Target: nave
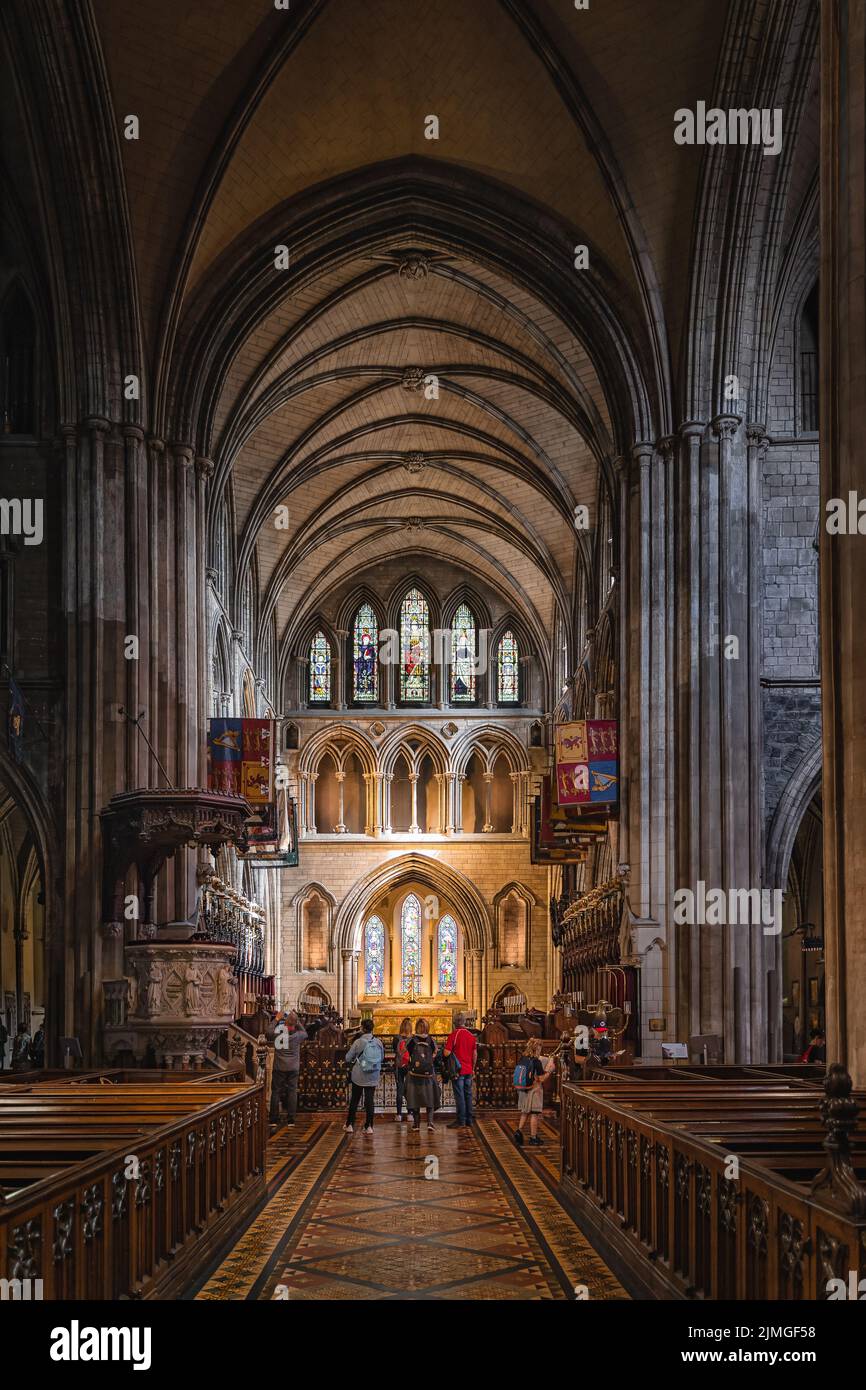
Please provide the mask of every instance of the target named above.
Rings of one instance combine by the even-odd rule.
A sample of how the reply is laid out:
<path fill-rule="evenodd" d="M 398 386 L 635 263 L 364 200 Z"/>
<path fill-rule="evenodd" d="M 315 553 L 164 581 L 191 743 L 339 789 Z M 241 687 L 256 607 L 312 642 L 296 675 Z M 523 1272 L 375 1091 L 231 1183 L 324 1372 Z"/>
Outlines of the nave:
<path fill-rule="evenodd" d="M 556 1193 L 559 1176 L 559 1135 L 548 1117 L 541 1129 L 545 1144 L 535 1153 L 517 1149 L 512 1140 L 513 1116 L 489 1113 L 469 1133 L 447 1129 L 447 1113 L 430 1134 L 423 1127 L 417 1139 L 390 1114 L 377 1115 L 373 1139 L 343 1134 L 343 1115 L 301 1114 L 294 1129 L 282 1128 L 268 1146 L 267 1194 L 247 1226 L 185 1297 L 214 1300 L 403 1300 L 571 1300 L 578 1296 L 599 1300 L 624 1299 L 628 1295 L 568 1215 Z"/>

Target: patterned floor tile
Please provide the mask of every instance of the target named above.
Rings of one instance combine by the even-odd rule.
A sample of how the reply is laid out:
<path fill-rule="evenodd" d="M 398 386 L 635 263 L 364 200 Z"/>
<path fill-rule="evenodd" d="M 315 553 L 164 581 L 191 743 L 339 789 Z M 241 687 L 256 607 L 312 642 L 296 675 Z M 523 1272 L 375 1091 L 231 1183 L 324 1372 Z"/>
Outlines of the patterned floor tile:
<path fill-rule="evenodd" d="M 440 1129 L 411 1140 L 403 1127 L 378 1125 L 373 1139 L 344 1136 L 338 1119 L 320 1115 L 300 1117 L 295 1130 L 278 1132 L 267 1150 L 268 1197 L 233 1247 L 190 1294 L 202 1299 L 399 1300 L 571 1300 L 577 1283 L 587 1283 L 592 1298 L 624 1298 L 626 1294 L 557 1200 L 558 1147 L 547 1123 L 541 1130 L 552 1141 L 541 1149 L 518 1150 L 511 1139 L 511 1118 L 488 1116 L 470 1133 Z"/>

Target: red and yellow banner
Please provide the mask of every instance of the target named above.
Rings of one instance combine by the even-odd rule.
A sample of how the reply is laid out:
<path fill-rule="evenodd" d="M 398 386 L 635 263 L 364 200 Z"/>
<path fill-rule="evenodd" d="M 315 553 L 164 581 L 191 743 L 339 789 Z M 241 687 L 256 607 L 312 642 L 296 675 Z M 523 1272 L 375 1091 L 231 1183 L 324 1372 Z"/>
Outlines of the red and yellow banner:
<path fill-rule="evenodd" d="M 235 718 L 210 719 L 208 731 L 208 789 L 216 792 L 242 795 L 257 809 L 275 801 L 273 792 L 275 749 L 274 721 L 267 719 Z"/>
<path fill-rule="evenodd" d="M 556 785 L 555 799 L 560 806 L 571 806 L 589 803 L 609 804 L 617 802 L 619 791 L 618 743 L 618 723 L 613 720 L 583 720 L 559 724 L 555 731 Z"/>

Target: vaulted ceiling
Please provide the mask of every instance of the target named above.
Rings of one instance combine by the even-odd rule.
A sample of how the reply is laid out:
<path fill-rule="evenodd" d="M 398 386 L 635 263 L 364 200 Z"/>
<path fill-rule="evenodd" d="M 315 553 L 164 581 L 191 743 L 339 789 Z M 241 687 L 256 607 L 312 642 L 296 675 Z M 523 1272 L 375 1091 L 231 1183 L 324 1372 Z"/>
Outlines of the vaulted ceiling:
<path fill-rule="evenodd" d="M 641 435 L 670 428 L 670 385 L 683 338 L 703 151 L 673 144 L 673 111 L 712 97 L 728 21 L 743 0 L 612 0 L 578 11 L 569 0 L 446 0 L 413 5 L 397 0 L 295 0 L 286 12 L 252 0 L 153 0 L 139 7 L 92 0 L 117 118 L 139 116 L 140 139 L 121 142 L 145 352 L 156 419 L 167 435 L 186 429 L 214 461 L 213 500 L 232 481 L 238 562 L 257 560 L 262 613 L 291 635 L 332 587 L 385 555 L 421 569 L 425 555 L 444 556 L 498 590 L 536 632 L 550 632 L 558 611 L 568 632 L 589 544 L 574 525 L 574 508 L 585 503 L 593 526 L 613 457 Z M 573 248 L 589 247 L 590 273 L 574 270 Z M 289 247 L 289 271 L 273 268 L 276 244 Z M 438 140 L 424 138 L 428 116 L 438 117 Z M 280 505 L 287 507 L 288 526 L 273 523 Z"/>

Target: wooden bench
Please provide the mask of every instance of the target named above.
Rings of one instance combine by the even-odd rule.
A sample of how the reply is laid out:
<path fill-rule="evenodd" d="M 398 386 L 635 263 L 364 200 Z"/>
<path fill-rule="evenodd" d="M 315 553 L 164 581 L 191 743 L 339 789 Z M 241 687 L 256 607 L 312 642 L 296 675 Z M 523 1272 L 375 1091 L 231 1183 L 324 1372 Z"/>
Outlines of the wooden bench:
<path fill-rule="evenodd" d="M 202 1079 L 179 1076 L 168 1084 L 162 1075 L 114 1072 L 75 1078 L 54 1076 L 28 1086 L 16 1085 L 0 1091 L 0 1276 L 13 1280 L 42 1279 L 44 1298 L 102 1299 L 172 1297 L 182 1292 L 193 1270 L 238 1227 L 263 1192 L 266 1115 L 261 1084 L 223 1080 L 219 1085 L 202 1084 Z"/>
<path fill-rule="evenodd" d="M 799 1068 L 714 1068 L 693 1068 L 687 1078 L 679 1068 L 634 1068 L 564 1086 L 561 1128 L 563 1196 L 604 1255 L 636 1292 L 655 1297 L 749 1299 L 826 1299 L 829 1279 L 866 1274 L 866 1118 L 842 1069 L 829 1069 L 826 1094 Z"/>

